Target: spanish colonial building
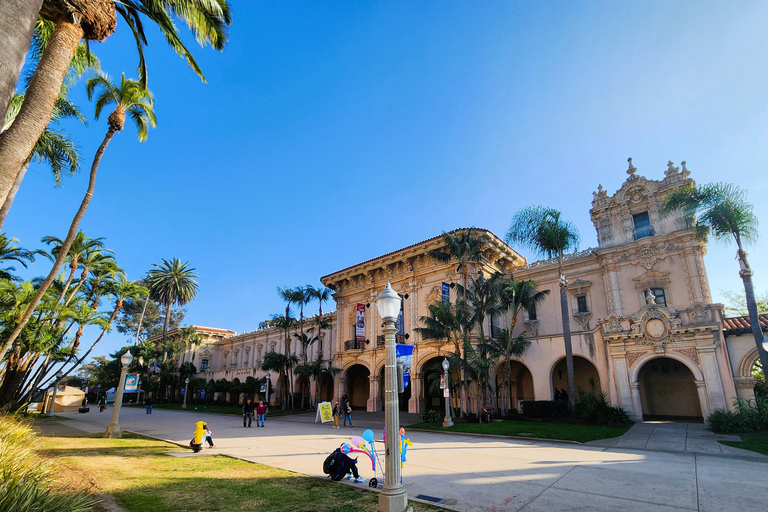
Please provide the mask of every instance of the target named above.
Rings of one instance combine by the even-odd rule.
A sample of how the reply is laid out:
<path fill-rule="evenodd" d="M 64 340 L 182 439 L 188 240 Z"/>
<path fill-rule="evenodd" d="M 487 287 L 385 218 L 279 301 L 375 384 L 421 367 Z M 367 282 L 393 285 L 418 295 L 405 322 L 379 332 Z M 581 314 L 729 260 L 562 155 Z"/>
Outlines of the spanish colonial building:
<path fill-rule="evenodd" d="M 623 407 L 634 420 L 646 417 L 705 417 L 716 408 L 730 409 L 735 396 L 752 397 L 755 381 L 751 373 L 758 354 L 745 319 L 724 319 L 722 305 L 712 302 L 704 261 L 707 246 L 694 238 L 694 229 L 678 214 L 662 217 L 659 209 L 667 193 L 693 182 L 683 161 L 678 168 L 670 161 L 662 179 L 652 180 L 639 175 L 630 158 L 627 179 L 618 191 L 610 195 L 601 185 L 593 195 L 590 213 L 596 230 L 598 246 L 565 256 L 564 271 L 567 278 L 576 386 L 587 387 L 591 379 L 613 404 Z M 401 408 L 413 413 L 441 406 L 443 398 L 428 386 L 431 373 L 441 373 L 439 363 L 455 349 L 448 340 L 423 339 L 416 330 L 429 305 L 446 297 L 453 301 L 462 278 L 455 261 L 440 263 L 427 254 L 444 246 L 440 235 L 321 277 L 321 282 L 333 290 L 336 310 L 325 315 L 328 326 L 320 330 L 320 341 L 310 346 L 307 361 L 320 356 L 341 372 L 321 382 L 319 400 L 329 400 L 346 392 L 353 406 L 375 412 L 383 407 L 384 347 L 382 325 L 373 301 L 388 281 L 403 298 L 403 307 L 396 342 L 414 346 L 409 384 L 400 396 Z M 557 260 L 529 262 L 490 231 L 474 228 L 485 236 L 481 261 L 469 263 L 463 271 L 470 274 L 502 272 L 517 280 L 530 279 L 549 294 L 536 309 L 518 318 L 513 336 L 522 332 L 533 342 L 524 354 L 509 363 L 512 377 L 512 405 L 516 408 L 520 400 L 552 400 L 557 389 L 568 388 L 559 294 L 559 277 Z M 180 357 L 196 362 L 200 378 L 231 380 L 265 376 L 259 365 L 267 351 L 285 352 L 283 331 L 268 327 L 237 335 L 221 330 L 199 347 L 192 347 Z M 495 337 L 499 327 L 510 326 L 510 319 L 502 315 L 486 319 L 485 333 Z M 490 378 L 498 391 L 502 373 L 497 367 Z M 470 389 L 470 408 L 478 407 L 477 389 Z M 294 343 L 290 349 L 303 360 L 305 356 Z M 311 327 L 318 319 L 308 318 L 305 324 Z"/>

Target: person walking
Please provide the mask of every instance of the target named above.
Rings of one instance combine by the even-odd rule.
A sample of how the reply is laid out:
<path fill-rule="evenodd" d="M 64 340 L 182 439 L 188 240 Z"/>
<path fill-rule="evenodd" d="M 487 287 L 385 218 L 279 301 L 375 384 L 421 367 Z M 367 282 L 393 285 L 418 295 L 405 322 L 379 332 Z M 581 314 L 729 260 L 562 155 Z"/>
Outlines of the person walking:
<path fill-rule="evenodd" d="M 344 416 L 344 421 L 343 426 L 346 427 L 347 425 L 347 421 L 349 421 L 349 427 L 353 429 L 351 414 L 352 411 L 350 402 L 349 401 L 348 396 L 345 392 L 342 397 L 342 409 Z"/>
<path fill-rule="evenodd" d="M 338 401 L 336 401 L 332 411 L 333 419 L 333 428 L 337 428 L 336 429 L 340 428 L 339 425 L 339 417 L 341 413 L 341 409 L 340 405 Z"/>
<path fill-rule="evenodd" d="M 151 396 L 145 400 L 146 412 L 146 414 L 152 414 L 152 412 L 153 400 Z"/>
<path fill-rule="evenodd" d="M 215 448 L 215 446 L 212 439 L 212 432 L 210 428 L 205 423 L 204 428 L 204 432 L 203 436 L 206 443 L 207 442 L 210 448 Z"/>
<path fill-rule="evenodd" d="M 253 405 L 250 398 L 249 398 L 243 406 L 243 427 L 251 427 L 252 420 L 254 409 Z"/>
<path fill-rule="evenodd" d="M 105 395 L 102 395 L 98 402 L 99 410 L 99 412 L 103 412 L 107 407 Z"/>
<path fill-rule="evenodd" d="M 267 407 L 263 401 L 259 401 L 259 403 L 256 409 L 256 419 L 257 427 L 264 427 L 264 423 L 265 417 L 267 411 Z"/>

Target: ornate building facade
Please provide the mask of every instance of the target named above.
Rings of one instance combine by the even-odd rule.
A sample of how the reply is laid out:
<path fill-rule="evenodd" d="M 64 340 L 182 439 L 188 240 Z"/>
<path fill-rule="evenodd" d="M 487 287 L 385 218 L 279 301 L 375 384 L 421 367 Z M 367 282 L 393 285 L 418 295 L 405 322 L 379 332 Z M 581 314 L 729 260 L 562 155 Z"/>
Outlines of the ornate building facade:
<path fill-rule="evenodd" d="M 613 404 L 623 407 L 635 419 L 646 417 L 705 417 L 716 408 L 730 409 L 735 396 L 750 397 L 755 382 L 750 373 L 758 354 L 751 337 L 740 332 L 734 319 L 724 320 L 722 305 L 712 303 L 704 262 L 706 246 L 694 238 L 694 231 L 680 215 L 661 216 L 659 210 L 667 193 L 693 182 L 684 162 L 678 168 L 669 161 L 663 179 L 651 180 L 639 175 L 630 158 L 625 184 L 611 196 L 600 185 L 593 195 L 591 215 L 597 234 L 598 246 L 565 257 L 576 384 L 585 387 L 594 381 Z M 410 380 L 401 397 L 401 407 L 413 413 L 440 406 L 443 399 L 427 385 L 430 373 L 441 373 L 439 363 L 455 349 L 449 341 L 423 339 L 416 330 L 429 305 L 448 296 L 452 301 L 463 276 L 456 271 L 456 261 L 440 263 L 428 257 L 429 251 L 442 248 L 442 236 L 437 236 L 322 277 L 321 282 L 333 290 L 337 311 L 328 314 L 329 327 L 322 332 L 322 343 L 311 347 L 310 361 L 318 355 L 342 371 L 321 384 L 321 400 L 347 393 L 353 406 L 373 411 L 383 408 L 384 334 L 373 302 L 388 280 L 403 299 L 402 317 L 397 342 L 414 346 Z M 516 280 L 533 279 L 540 290 L 550 290 L 548 297 L 533 311 L 517 319 L 514 335 L 524 332 L 533 343 L 523 355 L 508 363 L 512 381 L 512 406 L 525 399 L 552 400 L 557 389 L 567 388 L 557 261 L 547 260 L 530 263 L 490 231 L 477 229 L 485 238 L 481 261 L 469 263 L 465 273 L 511 273 Z M 262 377 L 259 362 L 268 350 L 285 351 L 284 335 L 277 329 L 268 328 L 224 338 L 191 350 L 184 357 L 209 361 L 199 375 L 208 379 Z M 494 337 L 497 325 L 509 324 L 509 317 L 486 318 L 484 331 Z M 477 407 L 477 389 L 470 389 L 470 408 Z M 493 370 L 491 380 L 497 389 L 502 373 Z"/>

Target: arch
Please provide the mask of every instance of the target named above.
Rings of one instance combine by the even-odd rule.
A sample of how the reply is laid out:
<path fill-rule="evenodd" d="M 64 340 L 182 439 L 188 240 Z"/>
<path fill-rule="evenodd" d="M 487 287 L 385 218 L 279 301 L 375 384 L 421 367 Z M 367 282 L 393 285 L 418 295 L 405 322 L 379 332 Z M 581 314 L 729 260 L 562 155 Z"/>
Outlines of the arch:
<path fill-rule="evenodd" d="M 332 402 L 334 399 L 334 380 L 332 376 L 328 374 L 324 374 L 321 378 L 320 387 L 320 396 L 318 401 L 321 402 L 325 401 L 328 402 Z"/>
<path fill-rule="evenodd" d="M 704 377 L 699 367 L 690 360 L 678 352 L 668 351 L 662 356 L 657 355 L 655 352 L 650 352 L 640 357 L 632 366 L 630 372 L 630 383 L 637 383 L 640 370 L 649 360 L 659 357 L 665 357 L 677 360 L 686 365 L 693 374 L 696 381 L 704 381 Z"/>
<path fill-rule="evenodd" d="M 408 385 L 404 388 L 403 392 L 398 394 L 398 398 L 399 410 L 407 413 L 409 401 L 412 395 L 412 380 L 409 379 Z M 384 376 L 385 366 L 381 365 L 378 373 L 379 383 L 379 399 L 383 410 L 385 399 L 385 374 Z"/>
<path fill-rule="evenodd" d="M 593 376 L 597 381 L 597 392 L 602 391 L 602 384 L 597 366 L 588 358 L 582 355 L 573 354 L 574 366 L 574 377 L 577 390 L 580 387 L 586 390 L 590 389 L 589 378 Z M 552 396 L 551 399 L 554 399 L 554 393 L 555 389 L 563 389 L 568 390 L 567 367 L 566 358 L 563 356 L 554 362 L 550 369 L 550 383 Z"/>
<path fill-rule="evenodd" d="M 759 354 L 756 346 L 754 346 L 744 354 L 740 360 L 737 369 L 738 375 L 737 373 L 736 377 L 748 378 L 752 378 L 752 369 L 755 363 L 759 358 Z"/>
<path fill-rule="evenodd" d="M 353 364 L 347 368 L 344 374 L 346 382 L 346 391 L 351 407 L 366 408 L 370 392 L 370 380 L 369 382 L 370 371 L 366 365 L 362 364 Z"/>
<path fill-rule="evenodd" d="M 362 366 L 366 368 L 370 374 L 371 368 L 367 361 L 361 360 L 353 360 L 347 362 L 342 365 L 341 370 L 341 374 L 346 374 L 349 369 L 355 366 Z"/>
<path fill-rule="evenodd" d="M 644 418 L 653 419 L 684 418 L 702 418 L 702 405 L 699 390 L 699 384 L 704 382 L 696 380 L 692 371 L 685 363 L 678 358 L 672 358 L 665 355 L 647 359 L 637 371 L 640 404 Z"/>
<path fill-rule="evenodd" d="M 421 391 L 425 410 L 434 410 L 445 411 L 445 404 L 442 391 L 439 387 L 440 381 L 440 376 L 443 375 L 442 364 L 444 356 L 432 353 L 430 358 L 423 358 L 420 362 L 419 372 L 422 380 Z"/>
<path fill-rule="evenodd" d="M 529 368 L 522 361 L 516 360 L 511 360 L 500 363 L 495 369 L 496 397 L 497 402 L 500 408 L 505 403 L 507 408 L 519 411 L 519 402 L 522 400 L 534 400 L 534 391 L 533 378 Z M 511 385 L 509 389 L 505 389 L 506 371 L 506 366 L 509 366 L 509 378 Z"/>

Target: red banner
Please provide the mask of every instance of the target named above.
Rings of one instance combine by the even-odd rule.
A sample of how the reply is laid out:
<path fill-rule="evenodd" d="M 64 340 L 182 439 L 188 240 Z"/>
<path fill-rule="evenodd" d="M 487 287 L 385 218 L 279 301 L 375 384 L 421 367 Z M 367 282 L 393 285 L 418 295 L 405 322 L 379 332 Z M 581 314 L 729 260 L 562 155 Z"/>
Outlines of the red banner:
<path fill-rule="evenodd" d="M 357 304 L 356 314 L 355 333 L 355 337 L 356 341 L 361 342 L 365 342 L 365 304 Z"/>

